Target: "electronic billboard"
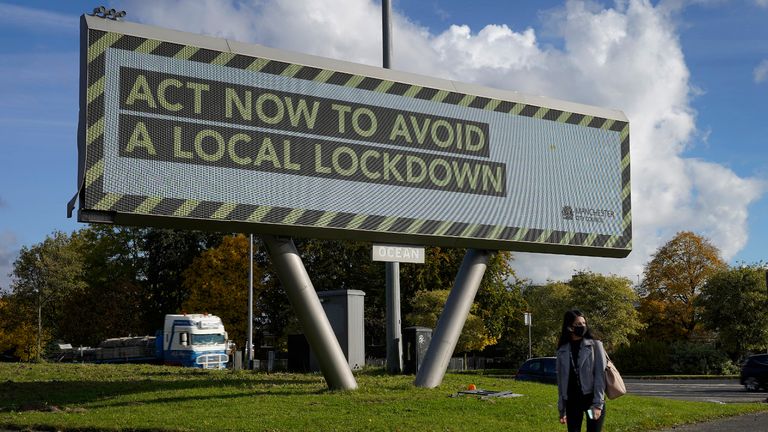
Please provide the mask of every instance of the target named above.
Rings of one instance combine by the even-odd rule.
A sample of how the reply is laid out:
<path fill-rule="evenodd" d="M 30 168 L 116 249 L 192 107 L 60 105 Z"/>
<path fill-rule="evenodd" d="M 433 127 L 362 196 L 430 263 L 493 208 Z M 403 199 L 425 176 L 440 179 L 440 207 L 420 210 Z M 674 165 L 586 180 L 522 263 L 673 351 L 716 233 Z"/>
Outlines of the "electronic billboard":
<path fill-rule="evenodd" d="M 164 226 L 398 243 L 617 257 L 627 256 L 631 249 L 631 210 L 628 120 L 617 111 L 302 54 L 126 22 L 82 16 L 79 151 L 79 221 Z"/>

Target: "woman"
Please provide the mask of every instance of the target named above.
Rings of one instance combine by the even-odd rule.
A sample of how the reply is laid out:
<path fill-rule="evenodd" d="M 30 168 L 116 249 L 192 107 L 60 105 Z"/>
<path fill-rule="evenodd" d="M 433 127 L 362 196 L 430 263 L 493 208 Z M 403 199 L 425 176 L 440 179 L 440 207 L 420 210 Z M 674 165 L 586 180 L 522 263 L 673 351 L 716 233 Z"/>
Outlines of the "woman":
<path fill-rule="evenodd" d="M 572 310 L 565 313 L 557 353 L 556 367 L 558 386 L 558 404 L 560 423 L 567 424 L 568 432 L 581 432 L 582 419 L 587 413 L 587 432 L 600 432 L 605 418 L 605 377 L 606 357 L 602 342 L 594 339 L 585 318 L 579 310 Z"/>

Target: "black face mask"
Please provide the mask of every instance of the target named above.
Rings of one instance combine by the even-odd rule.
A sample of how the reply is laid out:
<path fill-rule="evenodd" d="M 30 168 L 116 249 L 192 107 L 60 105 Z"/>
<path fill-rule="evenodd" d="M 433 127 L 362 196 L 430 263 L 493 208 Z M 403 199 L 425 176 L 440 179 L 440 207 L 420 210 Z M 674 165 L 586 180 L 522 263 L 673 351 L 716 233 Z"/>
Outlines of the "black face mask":
<path fill-rule="evenodd" d="M 579 337 L 583 337 L 586 332 L 586 326 L 574 326 L 572 331 L 574 335 L 578 336 Z"/>

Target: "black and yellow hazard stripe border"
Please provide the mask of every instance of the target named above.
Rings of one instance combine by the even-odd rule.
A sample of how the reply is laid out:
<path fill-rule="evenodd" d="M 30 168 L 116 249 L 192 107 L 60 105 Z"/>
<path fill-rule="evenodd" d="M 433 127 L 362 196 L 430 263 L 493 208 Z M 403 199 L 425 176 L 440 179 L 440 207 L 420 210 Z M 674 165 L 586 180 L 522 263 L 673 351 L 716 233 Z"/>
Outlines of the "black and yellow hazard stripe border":
<path fill-rule="evenodd" d="M 81 98 L 85 103 L 84 127 L 81 131 L 85 157 L 84 191 L 81 197 L 81 209 L 151 216 L 200 219 L 216 222 L 241 222 L 256 224 L 379 233 L 390 235 L 430 238 L 450 238 L 457 240 L 484 241 L 500 249 L 521 250 L 538 250 L 535 244 L 556 252 L 589 255 L 604 255 L 592 249 L 610 250 L 605 256 L 626 256 L 631 249 L 632 230 L 629 149 L 629 126 L 627 122 L 526 104 L 477 96 L 262 58 L 104 31 L 89 29 L 87 33 L 87 48 L 83 55 L 85 78 L 81 77 Z M 358 214 L 208 201 L 202 201 L 108 193 L 103 191 L 104 159 L 104 119 L 105 53 L 108 48 L 132 51 L 234 68 L 424 100 L 612 131 L 619 133 L 621 146 L 622 198 L 622 235 L 607 235 L 491 225 Z"/>

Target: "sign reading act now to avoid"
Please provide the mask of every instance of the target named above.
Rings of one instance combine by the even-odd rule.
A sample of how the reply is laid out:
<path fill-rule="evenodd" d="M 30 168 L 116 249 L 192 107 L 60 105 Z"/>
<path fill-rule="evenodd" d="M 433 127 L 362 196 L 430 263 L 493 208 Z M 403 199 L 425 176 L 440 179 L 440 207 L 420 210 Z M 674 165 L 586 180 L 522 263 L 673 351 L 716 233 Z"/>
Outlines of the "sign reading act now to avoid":
<path fill-rule="evenodd" d="M 430 189 L 439 189 L 485 195 L 505 195 L 506 169 L 504 164 L 458 156 L 467 155 L 488 156 L 488 124 L 480 123 L 298 94 L 127 68 L 120 68 L 120 101 L 122 111 L 137 113 L 120 115 L 120 155 L 126 157 L 306 176 Z M 385 143 L 396 147 L 383 149 L 368 145 L 352 145 L 337 138 Z M 184 120 L 147 118 L 145 114 L 181 116 Z M 225 122 L 227 127 L 190 122 L 190 119 Z M 440 151 L 456 156 L 441 156 L 413 151 L 413 149 Z M 295 131 L 308 135 L 296 136 Z"/>

